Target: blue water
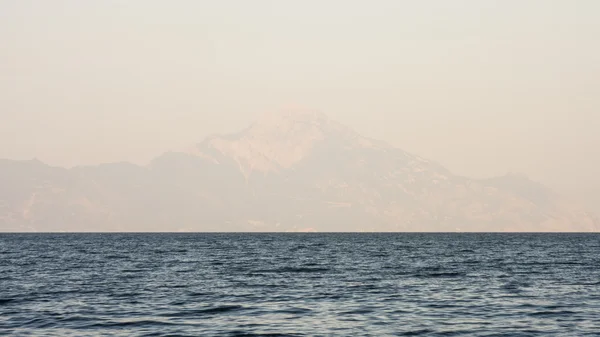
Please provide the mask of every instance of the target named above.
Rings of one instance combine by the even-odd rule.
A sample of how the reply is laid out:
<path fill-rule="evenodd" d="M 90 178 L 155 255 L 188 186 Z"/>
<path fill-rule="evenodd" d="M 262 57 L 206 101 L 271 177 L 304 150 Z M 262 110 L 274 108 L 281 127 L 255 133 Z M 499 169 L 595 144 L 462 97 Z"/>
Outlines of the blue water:
<path fill-rule="evenodd" d="M 259 335 L 298 336 L 571 336 L 600 335 L 600 235 L 578 234 L 0 234 L 0 335 L 29 336 L 255 336 Z"/>

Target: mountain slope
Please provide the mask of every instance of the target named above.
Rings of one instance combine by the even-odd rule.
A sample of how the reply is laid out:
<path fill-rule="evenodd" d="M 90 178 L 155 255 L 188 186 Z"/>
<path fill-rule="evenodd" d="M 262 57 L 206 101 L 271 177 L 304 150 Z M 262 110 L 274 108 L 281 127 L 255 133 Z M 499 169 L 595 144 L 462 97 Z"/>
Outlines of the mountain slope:
<path fill-rule="evenodd" d="M 319 113 L 289 110 L 280 113 L 266 115 L 248 128 L 236 134 L 210 137 L 187 151 L 166 153 L 156 158 L 146 167 L 120 163 L 70 169 L 53 168 L 36 161 L 22 162 L 0 161 L 0 230 L 33 231 L 113 231 L 391 231 L 599 231 L 599 220 L 576 205 L 572 205 L 546 188 L 522 176 L 512 175 L 485 180 L 475 180 L 454 175 L 440 165 L 375 140 L 366 138 Z"/>

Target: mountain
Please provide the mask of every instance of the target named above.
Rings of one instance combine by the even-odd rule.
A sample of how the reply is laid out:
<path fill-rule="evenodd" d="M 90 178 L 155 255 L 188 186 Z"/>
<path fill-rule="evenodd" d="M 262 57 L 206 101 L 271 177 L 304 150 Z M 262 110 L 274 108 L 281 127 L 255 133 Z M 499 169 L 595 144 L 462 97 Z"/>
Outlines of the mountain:
<path fill-rule="evenodd" d="M 143 167 L 127 163 L 114 163 L 68 169 L 48 166 L 38 160 L 26 161 L 0 160 L 0 230 L 7 231 L 404 231 L 566 231 L 587 232 L 600 230 L 598 218 L 539 184 L 522 175 L 512 174 L 485 180 L 477 180 L 455 175 L 437 163 L 406 152 L 382 142 L 367 138 L 317 112 L 289 109 L 282 112 L 265 115 L 246 129 L 236 134 L 210 137 L 186 150 L 164 153 Z"/>

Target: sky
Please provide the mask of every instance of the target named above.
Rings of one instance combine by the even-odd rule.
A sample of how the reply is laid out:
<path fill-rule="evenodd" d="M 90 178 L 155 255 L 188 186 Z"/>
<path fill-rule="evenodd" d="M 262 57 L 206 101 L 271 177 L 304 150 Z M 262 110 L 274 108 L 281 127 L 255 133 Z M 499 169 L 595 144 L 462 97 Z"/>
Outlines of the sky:
<path fill-rule="evenodd" d="M 209 1 L 196 0 L 64 1 L 2 0 L 0 6 L 0 158 L 23 159 L 37 158 L 52 165 L 68 166 L 116 161 L 130 161 L 142 164 L 165 151 L 195 144 L 211 134 L 237 132 L 262 114 L 292 104 L 315 109 L 369 137 L 384 140 L 407 151 L 438 161 L 456 173 L 479 178 L 519 171 L 557 188 L 599 195 L 600 186 L 600 61 L 600 0 L 453 0 L 403 1 L 399 0 Z"/>

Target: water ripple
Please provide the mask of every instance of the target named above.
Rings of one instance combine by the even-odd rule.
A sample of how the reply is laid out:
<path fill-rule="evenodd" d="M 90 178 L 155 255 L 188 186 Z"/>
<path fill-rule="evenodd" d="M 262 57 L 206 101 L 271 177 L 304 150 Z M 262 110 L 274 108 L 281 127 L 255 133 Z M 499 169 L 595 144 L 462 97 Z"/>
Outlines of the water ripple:
<path fill-rule="evenodd" d="M 365 336 L 595 336 L 600 329 L 600 235 L 566 234 L 0 234 L 0 335 L 31 336 Z"/>

